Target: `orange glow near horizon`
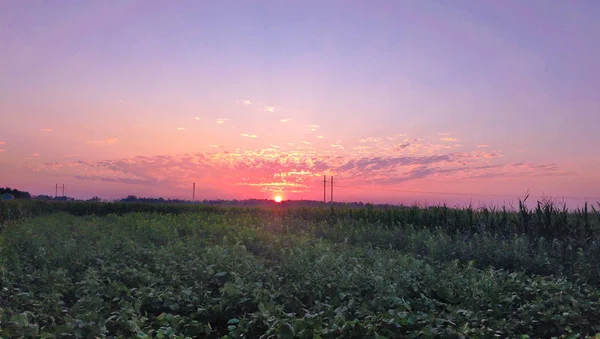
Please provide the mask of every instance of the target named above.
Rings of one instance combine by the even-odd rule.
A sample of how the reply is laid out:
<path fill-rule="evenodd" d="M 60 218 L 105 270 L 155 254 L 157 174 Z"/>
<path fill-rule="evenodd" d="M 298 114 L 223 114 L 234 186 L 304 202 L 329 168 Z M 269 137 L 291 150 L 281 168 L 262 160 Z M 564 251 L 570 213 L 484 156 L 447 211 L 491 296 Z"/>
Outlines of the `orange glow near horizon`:
<path fill-rule="evenodd" d="M 278 196 L 275 196 L 274 201 L 278 203 L 281 203 L 282 201 L 282 197 L 280 195 L 276 195 Z"/>

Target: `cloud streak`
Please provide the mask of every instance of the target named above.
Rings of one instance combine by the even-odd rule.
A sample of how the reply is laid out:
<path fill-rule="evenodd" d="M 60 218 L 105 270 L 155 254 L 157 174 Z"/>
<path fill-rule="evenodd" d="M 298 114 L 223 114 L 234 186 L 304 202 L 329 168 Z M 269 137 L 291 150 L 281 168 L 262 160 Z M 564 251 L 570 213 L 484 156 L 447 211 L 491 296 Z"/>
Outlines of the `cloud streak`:
<path fill-rule="evenodd" d="M 115 143 L 119 141 L 119 139 L 112 137 L 114 138 L 108 138 L 104 140 L 97 140 L 87 141 L 84 143 L 89 144 L 111 144 Z"/>
<path fill-rule="evenodd" d="M 499 150 L 488 151 L 480 147 L 470 151 L 458 152 L 452 145 L 421 144 L 417 138 L 367 138 L 353 143 L 344 140 L 345 147 L 338 141 L 318 150 L 310 146 L 310 142 L 288 143 L 253 149 L 232 149 L 213 144 L 208 152 L 173 155 L 141 156 L 123 159 L 95 161 L 76 161 L 28 166 L 31 171 L 58 173 L 82 180 L 133 185 L 150 185 L 158 187 L 188 187 L 191 180 L 205 186 L 216 188 L 215 182 L 220 182 L 226 177 L 230 188 L 241 187 L 252 192 L 307 192 L 318 189 L 318 178 L 325 174 L 343 178 L 345 184 L 352 185 L 372 184 L 377 185 L 397 185 L 420 180 L 481 180 L 503 177 L 512 178 L 517 177 L 560 176 L 573 175 L 554 164 L 502 163 L 504 153 Z M 256 134 L 243 133 L 242 137 L 256 139 Z"/>
<path fill-rule="evenodd" d="M 264 111 L 272 113 L 276 112 L 281 110 L 281 107 L 279 106 L 265 106 L 264 109 Z"/>

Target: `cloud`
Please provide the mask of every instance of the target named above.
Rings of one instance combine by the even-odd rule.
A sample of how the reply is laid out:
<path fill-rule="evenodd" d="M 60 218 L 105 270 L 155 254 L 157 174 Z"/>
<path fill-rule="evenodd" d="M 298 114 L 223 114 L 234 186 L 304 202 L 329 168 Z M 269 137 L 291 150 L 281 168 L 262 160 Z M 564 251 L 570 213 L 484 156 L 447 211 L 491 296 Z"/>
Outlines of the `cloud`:
<path fill-rule="evenodd" d="M 177 130 L 180 131 L 184 130 L 186 128 L 182 127 L 178 127 Z"/>
<path fill-rule="evenodd" d="M 219 124 L 223 124 L 231 120 L 232 119 L 226 118 L 220 118 L 216 120 L 216 123 Z"/>
<path fill-rule="evenodd" d="M 480 144 L 476 146 L 478 147 L 476 148 L 487 148 L 491 146 L 487 144 Z"/>
<path fill-rule="evenodd" d="M 82 180 L 143 185 L 165 189 L 180 188 L 187 189 L 192 181 L 203 187 L 226 190 L 231 189 L 234 195 L 245 191 L 248 195 L 275 190 L 290 192 L 306 192 L 318 189 L 318 180 L 314 177 L 329 174 L 339 176 L 348 185 L 394 185 L 416 180 L 434 179 L 451 181 L 462 180 L 481 180 L 498 177 L 514 177 L 561 176 L 574 174 L 563 170 L 557 164 L 505 163 L 502 150 L 485 150 L 475 148 L 471 151 L 457 152 L 454 147 L 446 145 L 421 145 L 413 138 L 404 138 L 388 144 L 389 138 L 382 137 L 380 142 L 365 144 L 355 143 L 343 148 L 344 140 L 335 141 L 328 147 L 318 150 L 303 146 L 304 142 L 292 143 L 282 142 L 282 148 L 274 144 L 264 148 L 229 149 L 215 144 L 207 152 L 171 155 L 141 156 L 131 158 L 94 161 L 69 161 L 54 163 L 28 165 L 27 169 L 68 176 Z M 256 138 L 255 134 L 241 134 L 245 138 Z M 215 182 L 221 182 L 227 177 L 226 184 L 217 186 Z M 403 152 L 393 152 L 394 148 Z"/>
<path fill-rule="evenodd" d="M 241 136 L 249 138 L 257 138 L 257 136 L 253 134 L 249 134 L 243 133 L 245 134 L 241 134 Z"/>
<path fill-rule="evenodd" d="M 90 126 L 87 125 L 82 126 L 83 129 L 86 129 Z"/>
<path fill-rule="evenodd" d="M 68 158 L 80 156 L 76 154 L 65 154 L 67 155 L 63 155 L 63 157 Z"/>
<path fill-rule="evenodd" d="M 149 185 L 157 183 L 153 180 L 142 179 L 130 178 L 116 178 L 97 176 L 76 175 L 75 178 L 79 180 L 99 181 L 103 182 L 120 183 L 128 184 Z"/>
<path fill-rule="evenodd" d="M 236 104 L 247 106 L 246 107 L 251 105 L 254 103 L 250 100 L 246 99 L 247 100 L 238 100 L 237 99 Z"/>
<path fill-rule="evenodd" d="M 449 137 L 443 137 L 445 138 L 440 138 L 440 141 L 447 142 L 454 142 L 459 141 L 455 138 Z"/>
<path fill-rule="evenodd" d="M 319 127 L 320 126 L 316 125 L 312 124 L 314 125 L 308 125 L 308 130 L 312 132 L 316 131 Z"/>
<path fill-rule="evenodd" d="M 34 153 L 30 156 L 35 157 L 40 157 L 40 154 L 38 153 Z"/>
<path fill-rule="evenodd" d="M 103 140 L 99 140 L 87 141 L 84 143 L 89 144 L 111 144 L 115 143 L 119 141 L 119 139 L 112 137 L 114 138 L 110 138 Z"/>
<path fill-rule="evenodd" d="M 199 117 L 194 117 L 194 119 L 199 121 L 203 119 Z"/>
<path fill-rule="evenodd" d="M 54 130 L 51 128 L 45 128 L 40 130 L 43 132 L 51 132 Z"/>
<path fill-rule="evenodd" d="M 375 137 L 368 137 L 366 138 L 360 139 L 360 142 L 363 143 L 372 142 L 376 143 L 381 142 L 381 138 Z"/>
<path fill-rule="evenodd" d="M 410 143 L 403 143 L 398 145 L 393 148 L 394 151 L 398 151 L 406 148 L 410 146 Z"/>
<path fill-rule="evenodd" d="M 0 141 L 0 145 L 2 145 L 7 144 L 3 141 Z"/>
<path fill-rule="evenodd" d="M 312 144 L 312 142 L 306 141 L 301 142 L 306 145 L 308 145 Z"/>
<path fill-rule="evenodd" d="M 280 111 L 281 109 L 281 107 L 279 106 L 265 106 L 264 109 L 264 111 L 273 113 L 277 111 Z"/>
<path fill-rule="evenodd" d="M 285 123 L 292 121 L 292 119 L 286 119 L 288 118 L 284 119 L 281 119 L 280 122 Z"/>
<path fill-rule="evenodd" d="M 3 152 L 5 152 L 7 150 L 1 149 L 0 148 L 0 153 Z"/>
<path fill-rule="evenodd" d="M 324 139 L 324 136 L 320 135 L 315 138 L 319 139 Z"/>

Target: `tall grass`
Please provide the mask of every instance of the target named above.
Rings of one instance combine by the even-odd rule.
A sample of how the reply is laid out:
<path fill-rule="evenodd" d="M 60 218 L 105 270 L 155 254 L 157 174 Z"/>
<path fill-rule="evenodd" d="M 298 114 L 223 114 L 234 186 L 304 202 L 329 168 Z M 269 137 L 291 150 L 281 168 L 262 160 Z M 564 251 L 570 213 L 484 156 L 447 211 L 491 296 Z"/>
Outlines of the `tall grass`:
<path fill-rule="evenodd" d="M 470 206 L 462 208 L 451 208 L 445 205 L 424 208 L 416 206 L 393 206 L 379 207 L 368 205 L 359 208 L 340 205 L 329 207 L 266 207 L 262 208 L 222 207 L 197 204 L 160 204 L 123 202 L 119 203 L 87 202 L 76 201 L 62 202 L 32 201 L 0 201 L 0 225 L 15 220 L 58 212 L 66 212 L 75 216 L 94 215 L 123 214 L 133 212 L 150 212 L 162 214 L 201 213 L 218 214 L 230 214 L 241 213 L 245 215 L 286 217 L 317 222 L 326 222 L 331 224 L 341 221 L 350 220 L 372 225 L 382 225 L 388 227 L 403 227 L 410 226 L 432 230 L 440 228 L 449 233 L 474 234 L 493 234 L 507 238 L 517 234 L 535 238 L 539 237 L 565 239 L 565 237 L 582 241 L 600 235 L 600 202 L 597 208 L 587 203 L 582 207 L 569 211 L 566 206 L 549 201 L 540 201 L 535 208 L 529 209 L 523 200 L 516 211 L 503 207 L 486 207 L 474 208 Z"/>

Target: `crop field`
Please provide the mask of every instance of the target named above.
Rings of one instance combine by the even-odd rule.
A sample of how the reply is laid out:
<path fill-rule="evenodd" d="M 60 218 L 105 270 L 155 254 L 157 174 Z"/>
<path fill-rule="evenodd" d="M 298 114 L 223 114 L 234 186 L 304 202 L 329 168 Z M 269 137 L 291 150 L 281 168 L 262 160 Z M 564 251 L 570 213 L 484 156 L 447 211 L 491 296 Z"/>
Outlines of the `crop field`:
<path fill-rule="evenodd" d="M 600 213 L 591 206 L 573 212 L 549 203 L 528 210 L 523 204 L 515 211 L 497 209 L 392 207 L 332 208 L 296 208 L 281 206 L 262 208 L 213 207 L 194 205 L 168 205 L 67 202 L 4 202 L 0 206 L 0 337 L 75 338 L 462 338 L 600 338 L 600 244 Z"/>

